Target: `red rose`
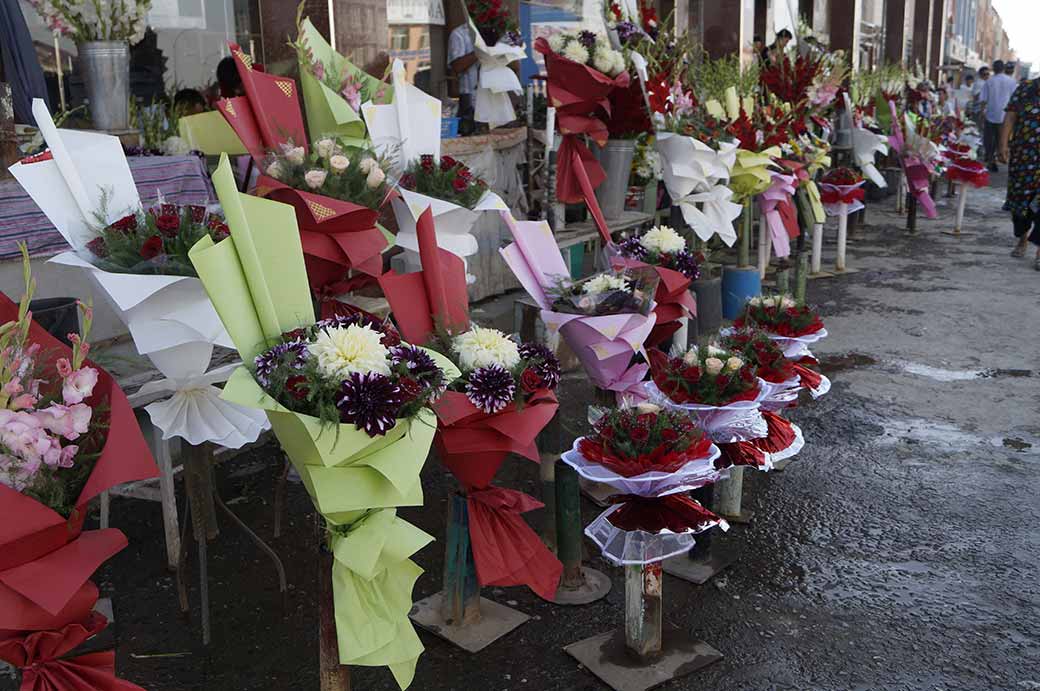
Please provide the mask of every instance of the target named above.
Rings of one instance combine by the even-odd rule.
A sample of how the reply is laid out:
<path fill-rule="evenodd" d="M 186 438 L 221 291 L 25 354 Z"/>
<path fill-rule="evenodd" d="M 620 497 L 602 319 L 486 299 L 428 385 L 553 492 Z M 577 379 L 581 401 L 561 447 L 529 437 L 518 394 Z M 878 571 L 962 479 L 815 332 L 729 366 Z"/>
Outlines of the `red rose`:
<path fill-rule="evenodd" d="M 158 234 L 147 239 L 142 246 L 140 250 L 140 256 L 147 260 L 151 259 L 162 253 L 163 249 L 163 245 L 162 238 Z"/>
<path fill-rule="evenodd" d="M 630 430 L 630 436 L 634 442 L 645 442 L 649 436 L 649 432 L 646 428 L 642 427 L 635 427 Z"/>
<path fill-rule="evenodd" d="M 394 347 L 400 344 L 401 340 L 399 332 L 390 324 L 386 324 L 382 326 L 383 334 L 381 338 L 381 342 L 385 347 L 390 348 Z"/>
<path fill-rule="evenodd" d="M 663 441 L 671 443 L 676 441 L 679 437 L 679 433 L 675 430 L 670 428 L 666 428 L 661 431 L 661 436 Z"/>
<path fill-rule="evenodd" d="M 460 165 L 457 172 L 457 176 L 467 181 L 469 181 L 472 177 L 472 173 L 470 169 L 463 165 Z"/>
<path fill-rule="evenodd" d="M 138 224 L 136 215 L 132 214 L 123 217 L 110 225 L 110 227 L 121 231 L 126 234 L 136 230 Z"/>
<path fill-rule="evenodd" d="M 179 208 L 176 204 L 168 203 L 164 203 L 160 205 L 160 215 L 179 215 Z"/>
<path fill-rule="evenodd" d="M 424 389 L 416 380 L 408 377 L 403 377 L 399 382 L 399 387 L 402 397 L 402 403 L 408 403 L 417 399 Z"/>
<path fill-rule="evenodd" d="M 543 383 L 542 379 L 532 368 L 528 367 L 523 372 L 520 378 L 520 382 L 522 390 L 527 393 L 532 393 L 538 389 L 543 387 Z"/>
<path fill-rule="evenodd" d="M 657 417 L 657 413 L 645 413 L 637 416 L 637 423 L 641 426 L 648 428 L 652 426 L 656 423 Z"/>
<path fill-rule="evenodd" d="M 742 382 L 747 383 L 752 383 L 755 379 L 755 375 L 751 368 L 746 366 L 740 369 L 739 375 Z"/>
<path fill-rule="evenodd" d="M 416 179 L 414 175 L 410 173 L 407 173 L 400 178 L 399 182 L 400 186 L 406 189 L 414 190 L 416 183 Z"/>
<path fill-rule="evenodd" d="M 305 377 L 301 375 L 295 375 L 287 378 L 285 387 L 289 394 L 298 400 L 304 400 L 309 394 L 309 388 Z"/>
<path fill-rule="evenodd" d="M 459 177 L 455 177 L 452 183 L 453 189 L 457 192 L 463 192 L 467 188 L 468 184 L 463 178 Z"/>
<path fill-rule="evenodd" d="M 691 366 L 686 366 L 682 368 L 681 373 L 682 378 L 688 382 L 695 383 L 699 381 L 700 377 L 700 371 L 698 366 L 693 365 Z"/>
<path fill-rule="evenodd" d="M 164 235 L 171 238 L 176 237 L 179 231 L 180 225 L 180 217 L 173 214 L 166 214 L 156 217 L 156 228 Z"/>
<path fill-rule="evenodd" d="M 298 328 L 282 334 L 282 341 L 290 341 L 299 339 L 304 341 L 306 338 L 306 330 L 302 328 Z"/>
<path fill-rule="evenodd" d="M 440 165 L 441 171 L 445 172 L 458 165 L 458 161 L 450 156 L 444 156 L 441 158 Z"/>
<path fill-rule="evenodd" d="M 431 172 L 434 168 L 434 162 L 432 154 L 422 154 L 420 158 L 420 163 L 423 170 L 427 172 Z"/>
<path fill-rule="evenodd" d="M 108 249 L 103 237 L 96 237 L 87 243 L 87 247 L 95 256 L 103 258 L 108 256 Z"/>
<path fill-rule="evenodd" d="M 202 223 L 206 215 L 206 207 L 202 205 L 188 205 L 186 208 L 188 209 L 191 220 L 195 223 Z"/>
<path fill-rule="evenodd" d="M 614 438 L 614 429 L 608 425 L 603 427 L 599 430 L 599 434 L 605 439 L 609 440 Z"/>
<path fill-rule="evenodd" d="M 229 236 L 230 234 L 228 225 L 224 223 L 220 223 L 211 226 L 210 229 L 215 239 L 219 241 Z"/>

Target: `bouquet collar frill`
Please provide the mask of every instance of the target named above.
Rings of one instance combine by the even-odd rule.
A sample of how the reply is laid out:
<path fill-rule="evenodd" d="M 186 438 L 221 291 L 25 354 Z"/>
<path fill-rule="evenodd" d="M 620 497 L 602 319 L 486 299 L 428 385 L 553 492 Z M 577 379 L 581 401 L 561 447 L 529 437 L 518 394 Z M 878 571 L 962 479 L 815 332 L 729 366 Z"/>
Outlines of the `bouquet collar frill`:
<path fill-rule="evenodd" d="M 951 181 L 978 188 L 989 186 L 989 174 L 985 164 L 977 159 L 974 148 L 970 144 L 952 141 L 944 145 L 942 153 L 946 163 L 946 177 Z"/>
<path fill-rule="evenodd" d="M 214 346 L 233 346 L 204 289 L 186 260 L 187 243 L 207 234 L 221 238 L 227 230 L 217 215 L 207 215 L 201 206 L 177 210 L 164 204 L 143 212 L 138 192 L 118 138 L 90 132 L 56 129 L 43 101 L 35 100 L 32 108 L 49 149 L 44 155 L 13 165 L 11 171 L 75 251 L 56 255 L 51 261 L 86 271 L 98 284 L 133 337 L 136 350 L 150 359 L 166 379 L 147 383 L 139 390 L 143 395 L 173 393 L 172 397 L 147 405 L 146 410 L 165 438 L 180 436 L 193 445 L 208 441 L 233 449 L 255 441 L 268 424 L 261 414 L 221 400 L 214 384 L 225 380 L 231 368 L 220 367 L 208 372 Z M 132 253 L 137 250 L 141 262 L 134 265 Z"/>
<path fill-rule="evenodd" d="M 761 403 L 768 391 L 756 374 L 754 366 L 733 352 L 712 346 L 702 348 L 694 347 L 687 351 L 679 349 L 669 356 L 658 350 L 648 351 L 652 379 L 645 384 L 650 401 L 665 407 L 684 412 L 697 420 L 698 425 L 720 448 L 722 455 L 715 463 L 721 468 L 737 465 L 749 465 L 768 470 L 771 466 L 768 455 L 749 442 L 768 436 L 770 429 L 761 412 Z"/>
<path fill-rule="evenodd" d="M 376 226 L 378 204 L 371 208 L 347 199 L 333 197 L 320 193 L 322 189 L 333 189 L 337 170 L 330 160 L 332 152 L 316 151 L 310 161 L 315 169 L 327 174 L 322 184 L 315 187 L 305 184 L 305 189 L 295 188 L 266 172 L 270 167 L 269 155 L 286 156 L 292 165 L 303 165 L 308 159 L 309 149 L 296 82 L 290 78 L 272 75 L 255 69 L 251 58 L 232 42 L 230 46 L 246 95 L 218 101 L 218 108 L 264 174 L 258 178 L 255 194 L 292 205 L 295 209 L 312 292 L 321 298 L 348 291 L 343 284 L 351 268 L 369 276 L 378 276 L 382 270 L 381 252 L 387 245 L 387 239 Z M 345 158 L 353 176 L 362 160 L 373 156 L 337 153 Z M 383 186 L 383 180 L 373 180 L 373 186 Z"/>
<path fill-rule="evenodd" d="M 733 169 L 737 162 L 737 142 L 725 132 L 725 113 L 708 114 L 695 99 L 693 93 L 676 80 L 665 99 L 657 104 L 662 109 L 655 116 L 659 124 L 654 146 L 662 158 L 665 185 L 674 204 L 679 206 L 686 222 L 702 241 L 707 241 L 716 235 L 731 247 L 737 238 L 732 223 L 740 214 L 742 206 L 735 202 L 729 183 Z M 731 95 L 736 99 L 735 88 Z"/>
<path fill-rule="evenodd" d="M 585 201 L 601 234 L 609 242 L 610 233 L 595 196 L 595 190 L 605 179 L 606 173 L 592 152 L 582 141 L 584 134 L 600 146 L 605 146 L 609 131 L 603 119 L 610 116 L 609 94 L 616 88 L 626 88 L 630 82 L 622 55 L 610 48 L 606 38 L 589 31 L 582 31 L 576 34 L 557 34 L 550 39 L 540 38 L 535 41 L 535 50 L 543 54 L 547 70 L 549 104 L 556 109 L 556 123 L 562 138 L 557 157 L 556 197 L 560 202 L 572 203 Z"/>
<path fill-rule="evenodd" d="M 377 104 L 386 104 L 392 99 L 393 91 L 389 84 L 366 73 L 332 48 L 308 18 L 303 20 L 298 16 L 298 37 L 295 44 L 300 74 L 300 86 L 305 108 L 308 128 L 311 133 L 325 133 L 335 137 L 346 146 L 363 148 L 367 145 L 366 128 L 360 113 L 362 104 L 370 101 Z"/>
<path fill-rule="evenodd" d="M 519 32 L 519 27 L 503 0 L 467 0 L 463 4 L 473 36 L 474 48 L 480 67 L 474 102 L 474 120 L 488 124 L 491 129 L 512 122 L 516 117 L 510 98 L 510 93 L 520 93 L 522 89 L 518 76 L 509 65 L 526 57 L 525 47 Z"/>
<path fill-rule="evenodd" d="M 409 269 L 418 270 L 418 257 L 417 220 L 428 210 L 433 214 L 438 246 L 464 259 L 477 253 L 479 249 L 477 238 L 471 233 L 481 213 L 487 211 L 509 212 L 504 200 L 488 188 L 487 183 L 463 163 L 449 156 L 443 156 L 439 160 L 432 154 L 423 154 L 406 166 L 400 180 L 399 195 L 390 201 L 398 227 L 395 245 L 405 248 Z"/>
<path fill-rule="evenodd" d="M 688 250 L 686 240 L 672 228 L 665 226 L 657 226 L 647 231 L 630 237 L 615 245 L 607 245 L 607 251 L 614 268 L 633 268 L 644 264 L 653 267 L 659 278 L 654 297 L 656 323 L 645 343 L 646 347 L 655 347 L 673 335 L 680 327 L 680 319 L 697 315 L 696 302 L 690 292 L 690 283 L 699 277 L 703 256 Z"/>
<path fill-rule="evenodd" d="M 728 530 L 728 524 L 688 496 L 685 492 L 717 481 L 721 476 L 714 466 L 720 451 L 684 413 L 663 409 L 651 403 L 642 403 L 635 407 L 602 412 L 591 433 L 575 441 L 573 448 L 561 457 L 583 477 L 606 484 L 618 492 L 609 499 L 612 505 L 588 526 L 584 533 L 600 547 L 605 558 L 617 565 L 637 565 L 661 560 L 688 551 L 695 543 L 695 535 L 716 526 Z"/>
<path fill-rule="evenodd" d="M 214 184 L 227 216 L 232 236 L 216 244 L 204 237 L 189 254 L 244 362 L 254 364 L 236 369 L 225 388 L 224 397 L 265 411 L 281 444 L 327 524 L 333 563 L 333 593 L 341 664 L 388 665 L 402 687 L 409 685 L 422 646 L 408 619 L 412 587 L 421 570 L 408 557 L 433 538 L 398 518 L 395 507 L 422 505 L 423 497 L 419 477 L 436 429 L 435 415 L 423 402 L 458 373 L 452 365 L 436 354 L 395 341 L 394 333 L 358 318 L 339 318 L 315 324 L 301 244 L 292 207 L 238 193 L 226 154 L 214 175 Z M 285 385 L 276 391 L 272 375 Z"/>
<path fill-rule="evenodd" d="M 457 478 L 467 498 L 471 544 L 478 580 L 482 586 L 507 586 L 525 584 L 546 599 L 553 599 L 563 567 L 520 515 L 543 505 L 522 492 L 490 485 L 507 454 L 515 453 L 535 462 L 541 461 L 535 439 L 559 408 L 553 391 L 560 381 L 560 365 L 551 351 L 536 344 L 517 344 L 502 333 L 470 324 L 463 260 L 437 246 L 431 211 L 421 214 L 417 230 L 423 271 L 401 275 L 391 271 L 379 280 L 404 338 L 416 343 L 428 343 L 453 361 L 462 373 L 434 405 L 438 425 L 434 442 L 441 460 Z"/>
<path fill-rule="evenodd" d="M 865 197 L 865 179 L 847 167 L 837 167 L 826 172 L 821 179 L 819 184 L 821 199 L 827 214 L 832 216 L 852 214 L 864 208 L 863 201 Z"/>
<path fill-rule="evenodd" d="M 541 318 L 551 334 L 560 334 L 579 358 L 587 374 L 598 388 L 615 392 L 620 397 L 627 393 L 641 396 L 641 382 L 649 367 L 645 364 L 632 364 L 633 356 L 645 352 L 643 344 L 656 322 L 656 315 L 651 311 L 654 288 L 648 280 L 640 291 L 632 279 L 645 277 L 602 273 L 575 285 L 568 280 L 569 272 L 547 222 L 516 222 L 510 216 L 507 220 L 514 242 L 500 252 L 518 280 L 541 309 Z M 560 294 L 565 285 L 571 288 Z"/>
<path fill-rule="evenodd" d="M 103 491 L 125 482 L 155 477 L 158 472 L 127 399 L 109 374 L 85 359 L 89 347 L 86 338 L 91 316 L 89 309 L 84 312 L 84 335 L 71 334 L 72 350 L 33 323 L 28 307 L 33 287 L 28 272 L 28 257 L 23 248 L 27 292 L 19 306 L 0 294 L 0 444 L 4 448 L 0 458 L 0 659 L 22 671 L 21 689 L 128 691 L 139 687 L 114 677 L 114 651 L 76 655 L 71 651 L 107 626 L 106 618 L 93 610 L 100 592 L 90 578 L 97 568 L 127 545 L 126 537 L 117 529 L 82 531 L 89 502 Z"/>

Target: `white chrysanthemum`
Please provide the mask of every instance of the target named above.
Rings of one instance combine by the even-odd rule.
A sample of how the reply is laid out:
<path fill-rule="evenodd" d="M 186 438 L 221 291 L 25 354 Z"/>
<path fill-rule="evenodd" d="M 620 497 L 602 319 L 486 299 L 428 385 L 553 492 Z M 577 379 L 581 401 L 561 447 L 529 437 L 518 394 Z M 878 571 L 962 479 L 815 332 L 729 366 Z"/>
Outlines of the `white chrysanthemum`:
<path fill-rule="evenodd" d="M 669 226 L 655 226 L 639 238 L 640 245 L 648 250 L 664 254 L 668 254 L 678 252 L 686 248 L 686 243 L 685 239 Z"/>
<path fill-rule="evenodd" d="M 308 351 L 317 358 L 319 369 L 328 377 L 342 380 L 352 373 L 365 373 L 374 372 L 387 375 L 391 372 L 387 363 L 388 350 L 381 342 L 381 334 L 367 326 L 351 325 L 345 328 L 331 327 L 319 331 L 315 341 L 308 345 Z"/>
<path fill-rule="evenodd" d="M 589 58 L 588 50 L 580 43 L 576 41 L 569 42 L 563 50 L 563 56 L 568 59 L 580 64 L 586 64 Z"/>
<path fill-rule="evenodd" d="M 609 48 L 597 45 L 593 58 L 593 66 L 599 71 L 606 75 L 610 75 L 614 67 L 614 61 L 613 52 Z"/>
<path fill-rule="evenodd" d="M 613 55 L 613 67 L 608 76 L 616 76 L 622 72 L 625 71 L 626 67 L 624 56 L 620 51 L 612 51 Z"/>
<path fill-rule="evenodd" d="M 610 274 L 601 274 L 585 282 L 582 286 L 583 293 L 587 295 L 593 295 L 616 290 L 627 290 L 629 286 L 627 280 L 623 277 Z"/>
<path fill-rule="evenodd" d="M 517 343 L 497 329 L 474 326 L 468 331 L 455 337 L 452 343 L 452 348 L 458 354 L 460 367 L 466 371 L 497 364 L 509 371 L 521 361 Z"/>
<path fill-rule="evenodd" d="M 187 155 L 192 150 L 187 141 L 178 136 L 170 136 L 162 143 L 162 149 L 164 154 L 170 156 Z"/>
<path fill-rule="evenodd" d="M 552 34 L 548 39 L 548 43 L 550 48 L 553 52 L 558 53 L 563 49 L 566 42 L 566 34 Z"/>

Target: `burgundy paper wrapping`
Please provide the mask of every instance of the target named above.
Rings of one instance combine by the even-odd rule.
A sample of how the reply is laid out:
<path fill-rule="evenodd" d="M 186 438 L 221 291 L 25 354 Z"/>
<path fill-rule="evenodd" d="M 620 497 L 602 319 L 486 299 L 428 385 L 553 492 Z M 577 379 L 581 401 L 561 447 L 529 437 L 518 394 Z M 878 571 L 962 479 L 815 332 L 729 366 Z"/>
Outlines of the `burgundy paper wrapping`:
<path fill-rule="evenodd" d="M 643 497 L 635 495 L 615 495 L 609 498 L 612 504 L 622 504 L 621 508 L 610 514 L 607 520 L 616 527 L 626 531 L 640 530 L 649 533 L 658 533 L 665 531 L 680 534 L 689 531 L 700 531 L 710 524 L 716 524 L 722 519 L 685 494 L 681 493 L 658 497 Z"/>
<path fill-rule="evenodd" d="M 766 421 L 769 431 L 766 437 L 751 440 L 749 443 L 764 453 L 769 454 L 775 454 L 786 450 L 797 440 L 792 424 L 775 412 L 764 410 L 762 414 Z"/>
<path fill-rule="evenodd" d="M 218 102 L 221 112 L 228 116 L 228 110 L 235 111 L 241 103 L 248 112 L 243 114 L 244 132 L 239 130 L 237 118 L 228 118 L 229 123 L 255 160 L 260 164 L 265 154 L 264 149 L 275 149 L 281 144 L 290 142 L 308 149 L 308 140 L 301 109 L 296 81 L 288 77 L 272 75 L 254 68 L 252 59 L 235 43 L 229 42 L 229 46 L 245 91 L 245 96 Z M 234 105 L 229 110 L 226 105 L 230 101 Z"/>
<path fill-rule="evenodd" d="M 832 185 L 825 183 L 820 186 L 820 198 L 822 203 L 827 204 L 845 203 L 850 204 L 856 201 L 863 201 L 865 198 L 865 191 L 863 187 L 859 187 L 848 189 L 843 192 L 839 187 L 850 187 L 845 185 L 840 186 Z"/>
<path fill-rule="evenodd" d="M 549 104 L 556 109 L 556 122 L 562 141 L 557 154 L 556 196 L 559 201 L 570 203 L 585 201 L 605 241 L 610 242 L 610 232 L 595 196 L 595 190 L 606 178 L 605 172 L 592 152 L 582 141 L 582 135 L 586 135 L 598 145 L 604 146 L 609 136 L 608 127 L 601 118 L 610 116 L 609 94 L 616 88 L 627 88 L 630 80 L 627 71 L 611 78 L 589 66 L 577 63 L 553 52 L 545 38 L 535 40 L 535 50 L 543 54 L 548 76 L 548 90 Z"/>
<path fill-rule="evenodd" d="M 17 659 L 6 657 L 20 650 L 44 652 L 58 649 L 67 638 L 70 646 L 61 655 L 78 645 L 76 624 L 87 621 L 99 595 L 96 586 L 89 580 L 96 568 L 128 544 L 124 535 L 117 529 L 82 531 L 88 502 L 103 491 L 118 484 L 158 476 L 158 471 L 129 402 L 110 374 L 88 361 L 99 373 L 93 395 L 85 402 L 94 407 L 106 398 L 110 414 L 107 440 L 69 518 L 5 485 L 0 485 L 0 640 L 0 658 L 17 665 Z M 28 340 L 42 346 L 37 362 L 50 372 L 57 357 L 71 358 L 71 349 L 32 322 Z M 51 665 L 47 674 L 35 676 L 34 685 L 22 689 L 52 689 L 60 691 L 83 689 L 73 674 L 65 685 L 66 665 Z M 0 324 L 17 319 L 18 305 L 0 294 Z M 96 687 L 137 689 L 134 685 Z M 48 632 L 46 636 L 32 639 L 34 632 Z"/>
<path fill-rule="evenodd" d="M 455 475 L 467 495 L 472 550 L 480 585 L 527 585 L 545 599 L 553 599 L 563 567 L 519 514 L 543 506 L 524 493 L 491 486 L 491 482 L 508 454 L 515 453 L 538 463 L 540 458 L 535 439 L 559 408 L 554 394 L 546 388 L 533 391 L 522 408 L 512 405 L 497 413 L 488 414 L 475 407 L 463 392 L 446 392 L 433 406 L 439 422 L 434 443 L 443 464 Z M 432 213 L 428 208 L 418 219 L 417 234 L 422 271 L 403 275 L 390 271 L 379 279 L 400 331 L 406 341 L 422 345 L 430 341 L 438 324 L 454 334 L 469 329 L 468 301 L 463 260 L 438 246 Z"/>

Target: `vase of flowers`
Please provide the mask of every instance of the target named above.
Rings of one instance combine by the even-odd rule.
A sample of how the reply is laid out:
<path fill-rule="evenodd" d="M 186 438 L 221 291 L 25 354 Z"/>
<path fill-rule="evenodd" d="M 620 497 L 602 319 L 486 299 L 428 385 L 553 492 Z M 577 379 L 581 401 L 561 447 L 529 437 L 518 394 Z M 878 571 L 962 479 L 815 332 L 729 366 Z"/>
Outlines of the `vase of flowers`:
<path fill-rule="evenodd" d="M 97 129 L 109 131 L 129 128 L 130 81 L 129 76 L 129 45 L 141 40 L 145 31 L 147 14 L 152 0 L 132 0 L 116 3 L 72 3 L 65 0 L 32 0 L 33 6 L 54 33 L 70 37 L 77 43 L 80 69 L 84 78 L 91 117 Z"/>

